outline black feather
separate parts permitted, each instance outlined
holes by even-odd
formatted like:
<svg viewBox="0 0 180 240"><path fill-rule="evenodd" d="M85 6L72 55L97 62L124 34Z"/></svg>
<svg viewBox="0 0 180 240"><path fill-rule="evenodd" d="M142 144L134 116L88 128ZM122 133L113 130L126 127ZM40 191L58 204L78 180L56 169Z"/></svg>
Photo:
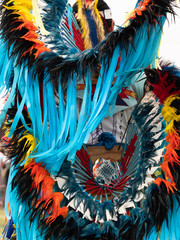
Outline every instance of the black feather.
<svg viewBox="0 0 180 240"><path fill-rule="evenodd" d="M27 139L25 138L21 140L21 138L25 133L26 129L23 124L21 120L22 119L20 119L15 130L6 147L8 150L9 156L7 156L11 159L13 159L13 163L14 165L18 165L21 161L25 159L26 154L30 147L26 141ZM5 128L10 129L13 122L13 120L17 112L17 101L15 101L15 103L12 107L8 109L7 114ZM31 121L28 113L25 107L24 110L22 112L24 119L26 123L30 128L31 126ZM20 93L19 95L17 92L18 99L21 101ZM14 98L17 99L17 97Z"/></svg>
<svg viewBox="0 0 180 240"><path fill-rule="evenodd" d="M166 186L162 181L159 188L156 184L152 184L152 186L151 186L153 189L150 194L151 195L147 197L147 204L149 211L150 218L152 218L158 231L159 231L164 220L166 220L168 225L168 213L173 206L172 194L171 192L168 194Z"/></svg>
<svg viewBox="0 0 180 240"><path fill-rule="evenodd" d="M23 169L23 167L19 167L17 172L12 181L12 182L11 186L13 191L16 187L17 188L17 192L19 200L22 200L20 201L24 202L29 199L31 187L32 187L32 183L33 181L30 174L32 172L28 171L26 173Z"/></svg>

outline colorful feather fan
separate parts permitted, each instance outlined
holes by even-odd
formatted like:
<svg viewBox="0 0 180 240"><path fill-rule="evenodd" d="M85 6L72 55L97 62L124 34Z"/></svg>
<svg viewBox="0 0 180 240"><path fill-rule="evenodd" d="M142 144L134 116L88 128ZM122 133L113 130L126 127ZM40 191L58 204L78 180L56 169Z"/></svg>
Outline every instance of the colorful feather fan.
<svg viewBox="0 0 180 240"><path fill-rule="evenodd" d="M45 5L40 16L37 10L37 2L33 0L4 0L1 7L0 84L1 89L7 97L0 119L1 123L5 122L6 135L9 139L7 147L12 160L6 196L6 214L9 221L4 234L4 239L30 240L35 239L66 239L70 240L83 239L123 239L127 240L146 239L179 239L179 160L179 98L180 89L179 85L180 71L169 65L154 70L164 22L168 13L174 14L173 0L158 0L138 1L136 8L130 16L126 27L118 29L110 34L93 49L82 50L81 39L76 36L80 33L66 0L43 0ZM102 158L98 159L94 165L86 145L90 134L108 115L112 116L117 97L123 88L129 87L133 83L138 80L144 71L151 89L134 109L127 131L122 155L115 163ZM84 79L84 93L79 115L77 118L77 82ZM92 96L92 75L99 69L97 83Z"/></svg>

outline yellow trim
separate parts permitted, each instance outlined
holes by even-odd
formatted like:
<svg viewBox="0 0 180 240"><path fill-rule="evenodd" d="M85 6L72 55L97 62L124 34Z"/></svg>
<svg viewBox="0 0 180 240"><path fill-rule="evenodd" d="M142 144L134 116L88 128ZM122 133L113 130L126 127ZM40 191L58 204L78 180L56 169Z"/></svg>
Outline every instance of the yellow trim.
<svg viewBox="0 0 180 240"><path fill-rule="evenodd" d="M95 0L94 5L94 10L92 14L96 25L96 29L98 41L101 42L103 39L104 41L105 35L104 25L101 17L97 8L98 0Z"/></svg>
<svg viewBox="0 0 180 240"><path fill-rule="evenodd" d="M101 17L97 8L98 0L95 0L94 6L94 10L98 18L102 25L103 25L103 21L102 21Z"/></svg>
<svg viewBox="0 0 180 240"><path fill-rule="evenodd" d="M77 0L78 7L79 8L77 9L82 8L82 4L81 0Z"/></svg>
<svg viewBox="0 0 180 240"><path fill-rule="evenodd" d="M80 21L82 33L82 36L84 40L84 43L85 49L92 48L92 47L89 36L89 29L87 25L86 27L86 21L85 17L83 13L83 5L81 0L77 0L78 8L78 20Z"/></svg>
<svg viewBox="0 0 180 240"><path fill-rule="evenodd" d="M77 0L78 11L77 15L80 22L82 32L82 36L84 40L84 45L86 50L87 49L92 48L92 43L90 37L90 28L84 10L85 12L84 0ZM97 8L98 0L94 0L89 6L88 8L92 10L92 15L94 19L96 25L97 37L99 42L103 40L105 38L103 22Z"/></svg>

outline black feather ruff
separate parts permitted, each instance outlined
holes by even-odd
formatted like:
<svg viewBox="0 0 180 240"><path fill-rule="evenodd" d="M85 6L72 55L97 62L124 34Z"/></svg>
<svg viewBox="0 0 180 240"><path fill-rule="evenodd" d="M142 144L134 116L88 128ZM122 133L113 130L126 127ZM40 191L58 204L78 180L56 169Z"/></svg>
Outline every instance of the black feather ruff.
<svg viewBox="0 0 180 240"><path fill-rule="evenodd" d="M31 176L31 172L29 171L24 171L23 167L18 167L18 170L12 181L12 182L11 186L13 191L16 187L17 188L17 192L19 200L21 200L23 202L27 201L29 199L32 185L33 181ZM35 199L37 195L37 193L36 192L34 195Z"/></svg>
<svg viewBox="0 0 180 240"><path fill-rule="evenodd" d="M150 1L146 7L146 10L142 11L142 15L138 15L136 11L136 17L130 20L129 26L125 28L121 28L120 30L112 32L107 39L103 44L102 49L102 54L107 54L107 55L110 59L112 55L114 50L117 45L118 44L122 45L126 50L126 53L128 50L130 45L134 46L133 45L133 39L138 29L146 22L149 26L148 31L147 29L147 34L149 34L150 27L153 26L155 29L157 23L160 24L159 19L158 21L159 16L166 16L167 13L171 13L174 17L175 13L173 9L173 0L164 0L166 1L160 0L153 0L155 1Z"/></svg>
<svg viewBox="0 0 180 240"><path fill-rule="evenodd" d="M22 139L20 138L26 135L25 131L26 131L22 122L21 119L20 119L14 132L7 145L5 146L8 150L9 155L7 156L11 159L13 159L13 163L16 167L23 159L24 161L26 154L28 151L30 146L28 145L26 137ZM17 112L17 102L15 105L8 109L7 116L6 124L3 126L7 129L10 129L13 122L13 120ZM31 126L31 121L28 113L25 107L24 110L22 112L24 119L26 123L30 128Z"/></svg>
<svg viewBox="0 0 180 240"><path fill-rule="evenodd" d="M152 89L153 91L155 87L161 84L164 86L164 90L166 87L167 95L164 96L169 96L173 94L177 94L180 88L180 72L178 68L169 63L165 64L162 61L160 64L160 68L162 69L152 69L148 68L144 70L145 73L147 78L147 82L151 85L153 89ZM179 109L177 102L179 100L173 101L174 103L170 104L178 109ZM162 93L159 88L159 97L161 93L162 95Z"/></svg>

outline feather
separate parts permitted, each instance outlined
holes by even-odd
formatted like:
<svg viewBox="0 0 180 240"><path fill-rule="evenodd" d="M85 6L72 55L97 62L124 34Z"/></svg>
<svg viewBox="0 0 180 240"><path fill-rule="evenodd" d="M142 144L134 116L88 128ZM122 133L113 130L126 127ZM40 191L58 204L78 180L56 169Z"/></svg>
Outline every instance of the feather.
<svg viewBox="0 0 180 240"><path fill-rule="evenodd" d="M94 49L73 53L66 47L61 38L57 41L60 21L67 1L63 0L44 0L47 6L43 20L44 25L53 37L51 43L56 44L59 49L58 53L51 51L42 40L34 23L31 1L13 0L4 0L2 6L1 39L3 44L0 50L5 58L6 68L0 60L0 67L3 71L1 86L11 86L11 90L6 107L12 102L12 107L7 115L7 124L8 132L11 137L9 144L10 151L13 163L11 167L8 191L12 217L17 229L17 239L87 239L135 239L142 238L155 223L158 229L162 226L164 219L167 219L167 208L164 204L173 209L172 194L177 195L175 182L168 181L162 173L162 178L154 184L161 194L157 197L157 191L151 192L160 202L152 206L146 202L146 208L138 209L139 203L131 201L137 196L139 184L145 183L147 170L157 163L154 159L157 153L164 148L165 143L163 129L162 118L160 114L161 105L155 114L151 113L147 118L148 111L154 110L151 104L140 105L134 110L133 122L130 128L129 139L133 139L131 143L135 149L128 164L124 162L127 177L122 178L121 182L117 184L119 197L111 201L98 201L88 194L79 183L73 172L74 170L78 178L77 167L73 169L76 153L87 140L90 134L108 113L109 106L114 104L115 97L124 86L128 86L138 78L134 75L141 73L150 64L154 65L158 50L163 26L167 12L174 13L171 0L163 0L146 1L142 4L142 8L137 7L135 13L131 18L127 27L119 29L111 34ZM78 122L76 115L76 82L83 76L85 83L85 88L82 106ZM173 154L175 164L171 164L171 159L163 165L170 168L164 174L175 181L179 179L171 169L177 166L178 147ZM101 66L93 99L91 100L91 75L98 65ZM177 127L179 122L178 113L178 107L171 115L165 116L166 120L173 117ZM59 177L65 180L57 189L52 178L51 173L55 179ZM134 138L134 125L138 122L137 132L142 128L143 133L138 135L139 139ZM119 215L118 211L126 202L126 211L130 216ZM178 105L178 98L167 103L168 109ZM173 141L170 150L177 144L178 137L171 134ZM82 181L89 175L89 171L92 166L88 165L89 169L83 174ZM102 196L102 190L94 186L94 191ZM154 217L150 215L156 211L163 215ZM141 146L142 153L140 161L138 157L141 153L135 144ZM128 180L129 185L124 190L121 186ZM159 120L160 131L156 130L154 126ZM81 208L84 203L83 212L75 212ZM88 189L91 190L92 180L88 185ZM88 164L85 162L81 170ZM133 179L128 179L128 173ZM175 129L174 125L169 131ZM139 168L135 170L138 163ZM59 96L58 101L55 96Z"/></svg>
<svg viewBox="0 0 180 240"><path fill-rule="evenodd" d="M147 76L147 80L151 85L155 94L160 100L161 103L164 103L165 100L172 95L179 94L179 79L180 75L179 71L175 66L167 65L167 66L162 64L164 63L161 63L161 70L159 69L146 69L145 72Z"/></svg>

